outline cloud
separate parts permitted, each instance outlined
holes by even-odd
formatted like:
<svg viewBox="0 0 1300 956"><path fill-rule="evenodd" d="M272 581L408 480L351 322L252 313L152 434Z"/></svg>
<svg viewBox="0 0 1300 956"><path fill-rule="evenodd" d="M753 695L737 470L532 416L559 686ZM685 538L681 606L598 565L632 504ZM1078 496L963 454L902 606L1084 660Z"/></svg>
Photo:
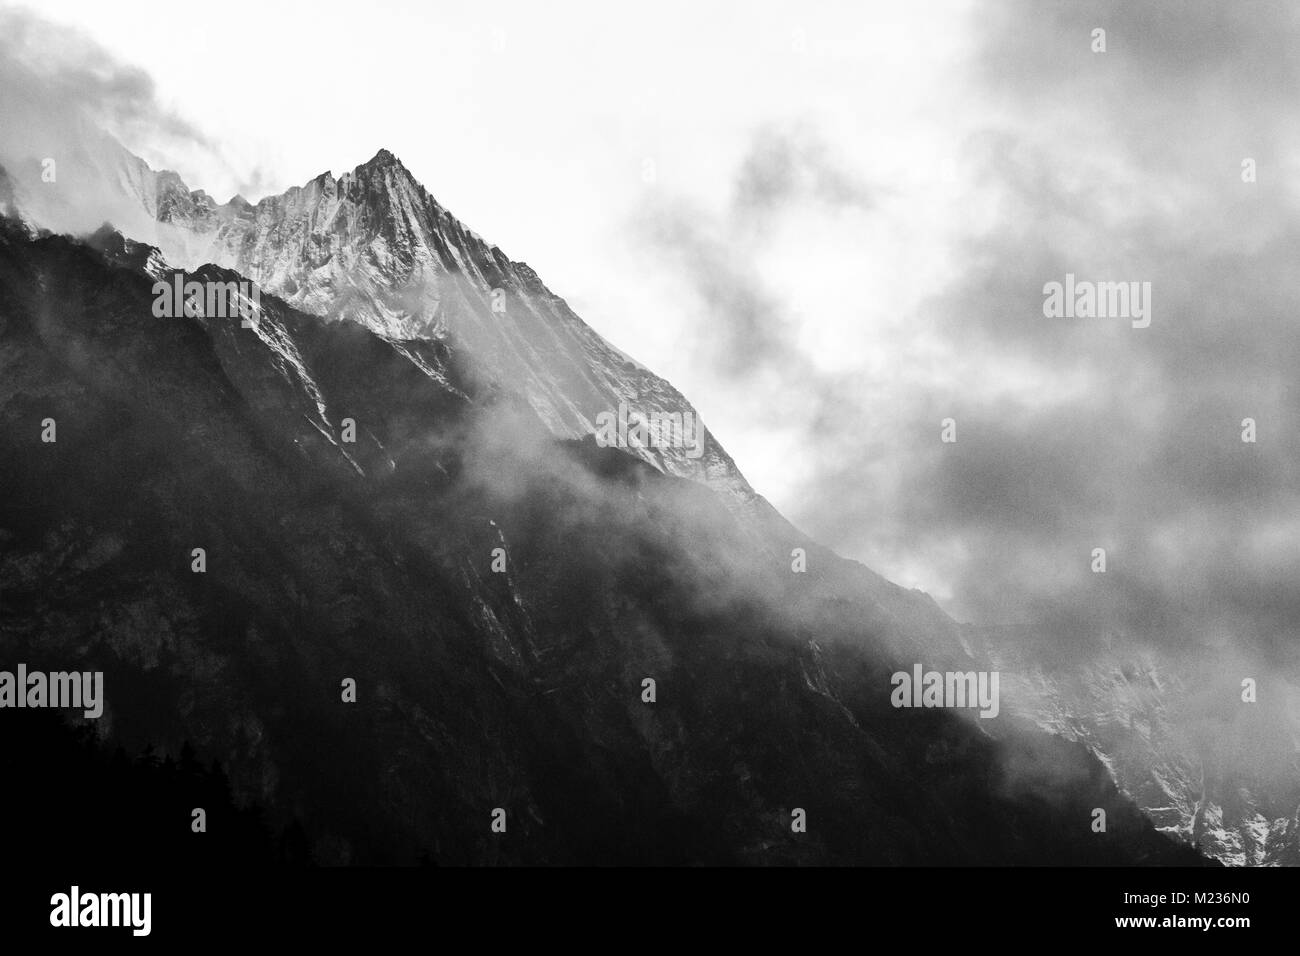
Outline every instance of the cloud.
<svg viewBox="0 0 1300 956"><path fill-rule="evenodd" d="M768 229L793 209L816 207L824 214L865 213L874 207L878 190L848 170L818 133L806 125L765 126L754 132L733 180L729 210L719 217L681 199L656 195L639 209L633 230L660 262L666 262L683 277L710 320L690 345L708 356L712 372L731 379L753 380L777 373L785 377L811 375L805 354L797 345L798 328L777 289L763 278L758 260Z"/></svg>
<svg viewBox="0 0 1300 956"><path fill-rule="evenodd" d="M676 268L682 269L705 310L722 318L698 344L707 349L715 372L728 377L753 376L785 354L791 334L780 305L765 288L745 250L729 244L724 237L710 231L704 214L683 204L670 202L657 205L651 213L641 219L641 228L658 253L672 259Z"/></svg>
<svg viewBox="0 0 1300 956"><path fill-rule="evenodd" d="M813 536L887 574L930 589L959 617L987 624L1014 624L1050 653L1082 653L1115 634L1172 648L1229 643L1280 660L1294 654L1300 604L1286 584L1300 572L1294 515L1300 512L1300 448L1290 439L1300 407L1292 382L1300 355L1300 330L1291 318L1300 283L1291 265L1300 241L1288 156L1300 155L1285 106L1296 81L1297 15L1289 5L989 4L974 11L979 41L969 64L971 109L963 158L968 191L952 209L956 269L899 323L879 327L884 366L827 369L825 347L808 344L807 325L830 317L795 318L789 290L808 278L762 267L772 236L817 207L826 223L848 210L869 220L880 212L880 186L811 172L834 145L763 131L735 172L734 200L727 216L661 202L649 245L675 265L705 317L693 346L726 391L745 395L767 414L773 448L782 432L801 434L792 463L803 477L796 500L782 502L789 517ZM1085 279L1152 282L1152 327L1135 330L1127 319L1045 319L1042 286L1069 273ZM851 287L863 254L852 245L838 251L837 265ZM959 423L957 444L939 442L939 422L949 416ZM1090 570L1093 547L1108 549L1106 575ZM1241 159L1258 159L1259 181L1242 182ZM1107 53L1091 53L1091 30L1107 29ZM1241 421L1258 421L1259 442L1241 442ZM846 350L862 307L842 328Z"/></svg>
<svg viewBox="0 0 1300 956"><path fill-rule="evenodd" d="M1300 458L1286 434L1299 409L1290 382L1300 350L1300 331L1286 318L1300 288L1290 268L1298 238L1293 197L1276 182L1243 183L1238 159L1260 143L1279 144L1289 137L1284 111L1269 112L1296 69L1286 52L1300 36L1294 12L1278 4L1185 8L1164 19L1144 4L1034 5L992 9L980 64L993 96L1009 97L1017 109L1002 127L983 138L982 187L1000 196L1004 215L966 249L969 266L928 308L936 329L995 381L1011 355L1041 383L1045 410L979 385L951 398L957 416L977 426L946 458L912 457L907 482L928 506L911 510L914 530L961 540L963 554L982 556L952 569L960 602L978 617L1013 611L1054 640L1079 642L1111 631L1171 645L1232 641L1280 655L1295 641L1298 603L1279 583L1300 571L1300 557L1250 544L1294 523ZM1137 331L1116 320L1043 320L1041 286L1069 271L1090 278L1151 281L1154 303L1152 328ZM1105 580L1092 574L1085 559L1092 546L1108 546L1112 558ZM1245 417L1268 423L1272 436L1253 445L1240 441ZM1239 140L1241 114L1216 98L1225 85L1257 125ZM1107 28L1108 53L1091 54L1085 39L1094 25ZM1199 136L1214 128L1212 147Z"/></svg>
<svg viewBox="0 0 1300 956"><path fill-rule="evenodd" d="M874 205L874 191L844 168L834 157L827 143L817 134L806 127L781 128L769 126L761 129L755 134L735 180L733 214L739 219L775 213L788 204L802 198L812 198L837 210L854 208L869 211Z"/></svg>
<svg viewBox="0 0 1300 956"><path fill-rule="evenodd" d="M88 36L76 30L48 22L22 8L4 8L0 13L0 110L7 145L19 138L34 142L59 143L83 135L86 128L104 128L127 140L143 133L177 143L211 149L214 145L192 124L161 105L152 78L141 68L120 63Z"/></svg>
<svg viewBox="0 0 1300 956"><path fill-rule="evenodd" d="M47 228L75 233L94 229L107 220L141 240L154 242L152 221L142 221L138 202L123 194L123 184L132 180L134 160L122 143L150 161L155 169L227 169L230 179L257 193L266 182L260 171L247 178L235 172L224 147L162 102L152 78L145 70L119 62L97 42L79 30L52 23L25 9L5 6L0 13L0 162L21 185L20 208ZM43 178L46 160L54 160L54 179Z"/></svg>

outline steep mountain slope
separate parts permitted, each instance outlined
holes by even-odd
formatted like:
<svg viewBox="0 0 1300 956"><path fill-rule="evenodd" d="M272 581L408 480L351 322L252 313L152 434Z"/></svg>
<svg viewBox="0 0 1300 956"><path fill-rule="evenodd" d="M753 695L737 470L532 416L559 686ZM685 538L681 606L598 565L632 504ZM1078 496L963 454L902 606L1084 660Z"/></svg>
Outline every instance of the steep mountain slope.
<svg viewBox="0 0 1300 956"><path fill-rule="evenodd" d="M102 232L91 245L0 227L0 656L36 667L103 669L108 705L97 730L137 752L145 742L175 754L185 739L226 768L236 794L264 805L278 827L297 820L317 862L968 863L1171 863L1198 859L1156 832L1084 749L1015 721L891 707L889 673L918 661L937 668L963 660L956 627L926 596L901 589L803 539L775 517L737 514L719 493L592 441L555 439L528 398L484 381L475 352L452 335L397 342L351 322L324 323L268 296L257 329L214 318L154 318L148 249ZM807 548L808 572L791 573L790 549ZM1091 832L1092 808L1108 809L1108 832ZM23 790L7 787L7 812L22 813ZM808 811L807 833L791 831L792 809ZM490 813L505 809L509 831L493 834ZM43 419L56 419L57 442L41 442ZM343 679L357 680L357 702L342 701ZM193 548L205 549L206 571L193 571ZM644 701L643 679L656 680L656 700Z"/></svg>
<svg viewBox="0 0 1300 956"><path fill-rule="evenodd" d="M115 199L111 221L128 236L159 247L169 265L192 270L208 262L237 271L300 310L317 316L355 321L392 341L436 340L450 333L474 360L475 374L525 396L545 427L556 436L576 439L593 433L596 417L625 403L632 412L699 416L675 388L596 335L525 263L515 262L465 227L429 194L387 149L338 179L327 171L306 184L252 205L238 195L220 206L201 190L191 192L173 171L156 172L112 140L104 139L94 159L86 158L78 168L79 177ZM767 509L711 433L699 454L684 442L655 447L629 447L630 451L667 473L699 480L726 491L737 507ZM29 218L39 223L70 221L70 212L56 208L61 200L79 200L81 190L39 189L32 183L27 193L41 198Z"/></svg>

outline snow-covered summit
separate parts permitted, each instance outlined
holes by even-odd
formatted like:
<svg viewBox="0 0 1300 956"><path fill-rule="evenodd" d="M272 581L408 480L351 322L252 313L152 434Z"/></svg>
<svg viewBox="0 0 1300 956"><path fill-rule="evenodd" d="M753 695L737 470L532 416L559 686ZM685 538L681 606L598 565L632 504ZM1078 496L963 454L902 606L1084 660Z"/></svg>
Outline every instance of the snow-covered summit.
<svg viewBox="0 0 1300 956"><path fill-rule="evenodd" d="M252 204L238 196L219 206L203 190L190 190L175 172L155 171L127 151L104 163L104 176L150 218L151 231L125 222L122 232L158 246L172 266L193 269L207 262L242 273L300 310L332 320L354 320L396 343L413 339L447 339L487 377L524 396L549 429L560 438L591 436L600 413L617 414L621 404L637 413L699 416L684 395L593 332L525 263L513 261L442 207L390 150L380 149L370 160L338 176L327 170L304 184ZM692 457L686 444L627 449L665 472L705 482L746 506L758 499L727 454L709 434L702 457Z"/></svg>

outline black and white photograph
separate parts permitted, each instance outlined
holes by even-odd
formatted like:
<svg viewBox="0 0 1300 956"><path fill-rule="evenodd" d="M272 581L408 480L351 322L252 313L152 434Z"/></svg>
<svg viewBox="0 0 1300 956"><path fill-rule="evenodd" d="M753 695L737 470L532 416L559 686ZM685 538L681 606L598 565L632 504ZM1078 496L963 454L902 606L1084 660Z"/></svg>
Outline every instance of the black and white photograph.
<svg viewBox="0 0 1300 956"><path fill-rule="evenodd" d="M1300 853L1300 17L1292 0L702 0L692 2L28 0L0 3L0 826L0 938L45 947L323 939L397 945L430 919L444 944L527 928L529 946L549 945L557 919L606 941L750 928L803 934L811 920L971 941L975 917L996 936L1238 946L1290 924Z"/></svg>

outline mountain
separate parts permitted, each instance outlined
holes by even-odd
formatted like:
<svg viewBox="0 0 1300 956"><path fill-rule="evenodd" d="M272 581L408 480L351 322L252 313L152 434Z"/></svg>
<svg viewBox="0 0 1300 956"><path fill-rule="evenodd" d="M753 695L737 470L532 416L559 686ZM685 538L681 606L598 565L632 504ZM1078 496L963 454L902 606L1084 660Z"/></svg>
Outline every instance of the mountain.
<svg viewBox="0 0 1300 956"><path fill-rule="evenodd" d="M171 267L192 270L209 263L236 271L301 311L331 320L351 320L394 342L436 340L449 335L474 356L477 373L524 396L552 435L571 439L593 434L598 415L618 412L621 403L642 414L699 415L678 390L594 333L525 263L515 262L464 226L426 191L392 153L382 149L368 162L337 178L327 171L304 185L251 204L239 195L219 206L202 190L190 191L174 171L155 171L110 139L101 139L91 159L82 159L75 173L121 213L109 217L131 237L157 246ZM628 449L665 473L691 478L727 491L736 508L772 510L752 489L713 434L706 434L701 455L683 443ZM36 221L71 222L70 211L56 209L61 191L32 189L45 200L30 217ZM68 194L80 202L81 190Z"/></svg>
<svg viewBox="0 0 1300 956"><path fill-rule="evenodd" d="M893 707L894 671L971 669L962 629L921 592L905 590L807 540L753 493L711 435L703 459L597 445L585 416L626 402L688 410L677 391L602 342L524 267L485 245L437 206L388 153L355 170L258 203L220 206L166 174L119 177L157 220L163 248L105 227L79 241L0 221L0 656L33 668L103 670L108 703L95 730L104 743L218 761L237 799L262 808L274 829L297 834L316 863L871 863L875 864L1196 863L1204 859L1156 831L1083 743L1044 732L1022 716L982 719L967 711ZM180 262L206 282L238 281L246 274L219 263L195 266L201 250L246 269L266 289L260 322L153 315L153 280ZM39 816L41 801L6 787L11 819ZM494 288L506 289L506 313L492 310ZM489 828L495 809L505 811L506 833ZM47 418L57 423L57 441L41 441ZM34 781L54 767L15 768ZM188 833L188 804L175 820Z"/></svg>

